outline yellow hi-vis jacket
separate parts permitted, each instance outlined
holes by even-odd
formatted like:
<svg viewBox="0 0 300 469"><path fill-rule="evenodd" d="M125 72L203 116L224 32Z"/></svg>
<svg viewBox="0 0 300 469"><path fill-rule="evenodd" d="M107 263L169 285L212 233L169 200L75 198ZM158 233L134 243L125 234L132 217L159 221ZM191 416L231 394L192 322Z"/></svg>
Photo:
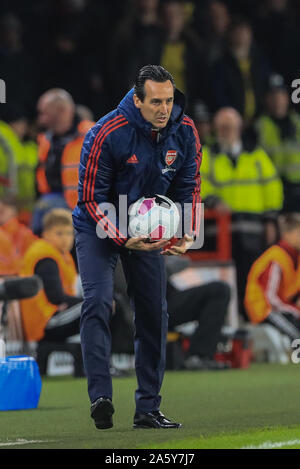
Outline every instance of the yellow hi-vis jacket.
<svg viewBox="0 0 300 469"><path fill-rule="evenodd" d="M293 123L296 129L295 136L287 139L282 139L280 130L277 124L271 117L264 115L259 118L256 124L256 129L260 145L264 148L272 160L278 171L281 176L291 183L300 183L300 118L294 111L290 116Z"/></svg>
<svg viewBox="0 0 300 469"><path fill-rule="evenodd" d="M0 120L0 194L9 192L17 196L22 208L32 209L36 194L35 187L35 171L38 161L38 156L37 145L34 141L23 143L8 124ZM1 177L3 182L1 183Z"/></svg>
<svg viewBox="0 0 300 469"><path fill-rule="evenodd" d="M229 206L233 213L245 213L263 215L269 212L277 211L282 208L283 200L283 190L282 183L272 162L263 149L258 147L250 152L243 150L235 163L230 158L226 153L214 153L209 147L204 147L201 171L202 186L201 187L202 198L205 204L205 199L209 196L214 196L224 202Z"/></svg>

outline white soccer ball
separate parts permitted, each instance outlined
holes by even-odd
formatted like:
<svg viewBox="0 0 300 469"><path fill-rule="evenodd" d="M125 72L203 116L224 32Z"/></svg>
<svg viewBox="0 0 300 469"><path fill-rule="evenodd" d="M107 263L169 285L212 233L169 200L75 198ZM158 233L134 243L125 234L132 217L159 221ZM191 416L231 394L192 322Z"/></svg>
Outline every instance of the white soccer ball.
<svg viewBox="0 0 300 469"><path fill-rule="evenodd" d="M129 210L129 221L128 232L131 237L148 236L151 240L170 239L174 236L178 228L180 217L179 211L175 203L167 197L162 195L155 195L155 197L141 198L133 204L131 206Z"/></svg>

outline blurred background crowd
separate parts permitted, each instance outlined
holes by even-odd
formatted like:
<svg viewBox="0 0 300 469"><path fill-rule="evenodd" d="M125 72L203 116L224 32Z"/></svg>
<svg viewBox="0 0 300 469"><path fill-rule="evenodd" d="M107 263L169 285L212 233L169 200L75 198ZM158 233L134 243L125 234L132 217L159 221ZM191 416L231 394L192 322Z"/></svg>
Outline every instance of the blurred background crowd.
<svg viewBox="0 0 300 469"><path fill-rule="evenodd" d="M19 0L3 0L1 4L0 53L1 77L8 85L8 102L12 108L30 119L35 116L37 99L42 92L52 87L65 88L70 92L76 102L88 106L97 118L117 104L122 96L132 85L137 69L148 63L161 64L173 72L178 88L187 94L190 113L196 100L202 99L212 113L222 105L233 105L248 121L262 112L268 77L272 71L281 74L288 86L293 78L297 78L298 66L300 1L296 0L244 0L240 2L233 0L216 1L206 0L201 1L127 0L30 0L26 2ZM244 86L247 92L246 101L243 95Z"/></svg>
<svg viewBox="0 0 300 469"><path fill-rule="evenodd" d="M149 63L162 65L172 74L179 89L185 93L187 113L193 118L203 144L202 197L207 207L231 215L233 241L232 256L236 263L240 310L243 316L243 298L248 271L251 265L264 249L278 240L277 217L281 211L300 212L300 124L299 107L291 101L291 82L299 77L300 23L300 0L185 0L13 0L2 0L0 10L0 78L6 82L6 103L0 104L0 235L13 239L12 248L3 242L1 249L2 275L16 272L16 268L12 261L23 254L30 239L27 229L39 236L42 230L41 219L47 209L57 207L72 209L76 202L76 176L74 169L86 130L103 115L113 109L132 86L138 69ZM12 218L23 225L6 224Z"/></svg>

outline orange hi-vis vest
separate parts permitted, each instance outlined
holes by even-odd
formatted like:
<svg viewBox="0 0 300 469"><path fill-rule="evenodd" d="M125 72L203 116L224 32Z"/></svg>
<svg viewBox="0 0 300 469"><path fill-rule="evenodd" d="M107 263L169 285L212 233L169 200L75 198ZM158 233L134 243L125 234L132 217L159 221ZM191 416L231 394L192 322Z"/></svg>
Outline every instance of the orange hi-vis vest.
<svg viewBox="0 0 300 469"><path fill-rule="evenodd" d="M71 295L75 295L75 286L77 273L74 261L70 253L64 255L48 242L40 238L29 248L24 256L20 274L23 276L30 276L34 275L35 267L39 261L46 258L50 258L54 260L58 266L60 278L65 294ZM58 309L58 305L50 303L43 289L41 289L38 294L31 298L20 301L23 325L25 337L27 341L39 341L44 335L44 330L49 320Z"/></svg>
<svg viewBox="0 0 300 469"><path fill-rule="evenodd" d="M8 236L2 228L0 228L0 276L4 276L15 275L19 273L20 267L20 259L14 246Z"/></svg>
<svg viewBox="0 0 300 469"><path fill-rule="evenodd" d="M295 296L300 292L300 253L296 268L290 255L285 249L278 245L274 245L265 251L253 264L248 275L244 304L248 315L252 323L259 323L265 320L268 316L272 309L266 295L266 287L265 274L269 268L272 262L276 262L280 267L282 275L278 293L279 298L285 303L290 303Z"/></svg>
<svg viewBox="0 0 300 469"><path fill-rule="evenodd" d="M11 241L16 251L21 260L28 248L38 239L28 227L18 221L17 217L13 217L0 227L6 234Z"/></svg>
<svg viewBox="0 0 300 469"><path fill-rule="evenodd" d="M85 135L94 124L93 122L85 120L78 124L77 129L77 134L73 140L66 144L62 154L61 165L61 178L64 196L69 207L73 210L77 204L78 194L78 180L79 178L78 171L80 160L81 149ZM46 175L46 163L51 144L46 134L40 134L38 138L38 149L39 165L36 173L38 189L41 194L47 194L51 192Z"/></svg>

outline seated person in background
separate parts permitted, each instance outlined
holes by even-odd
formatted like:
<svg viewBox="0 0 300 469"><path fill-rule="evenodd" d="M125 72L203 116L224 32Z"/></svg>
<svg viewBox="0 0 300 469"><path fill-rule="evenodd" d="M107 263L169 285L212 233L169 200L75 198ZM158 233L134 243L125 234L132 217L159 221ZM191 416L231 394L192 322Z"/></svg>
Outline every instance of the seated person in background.
<svg viewBox="0 0 300 469"><path fill-rule="evenodd" d="M251 322L255 324L260 323L267 323L272 325L280 331L292 339L300 338L300 305L299 301L300 283L300 213L288 213L279 217L279 222L281 234L281 238L279 242L268 249L256 260L251 269L248 276L245 298L245 307Z"/></svg>
<svg viewBox="0 0 300 469"><path fill-rule="evenodd" d="M15 198L11 195L7 195L0 198L0 229L6 234L8 238L11 242L15 249L18 257L21 260L29 247L38 239L29 228L24 225L25 224L20 223L17 217L17 203Z"/></svg>
<svg viewBox="0 0 300 469"><path fill-rule="evenodd" d="M250 267L266 248L277 241L277 227L276 222L278 213L282 209L283 197L282 183L272 162L264 150L253 142L243 138L243 129L244 123L239 113L234 108L222 108L215 114L213 126L215 131L216 143L210 147L204 146L201 170L201 196L206 208L214 209L220 214L230 214L232 238L232 257L236 266L239 310L241 316L246 317L243 304L247 277Z"/></svg>
<svg viewBox="0 0 300 469"><path fill-rule="evenodd" d="M196 370L222 370L228 368L227 364L217 362L213 359L221 333L230 299L230 288L225 282L215 281L183 290L177 289L172 282L172 274L183 272L190 267L190 260L185 257L165 256L167 276L167 295L169 318L169 329L173 330L177 326L193 321L197 321L197 326L190 340L190 346L184 363L185 369ZM127 295L127 288L120 260L116 266L114 296L116 304L116 315L112 330L113 348L122 345L127 348L126 352L130 351L130 346L133 342L134 332L132 306Z"/></svg>
<svg viewBox="0 0 300 469"><path fill-rule="evenodd" d="M228 368L227 364L215 361L213 357L216 352L218 342L221 336L221 329L224 323L230 298L230 288L225 282L219 281L215 281L181 290L177 289L172 282L172 275L176 273L183 272L190 267L190 262L187 257L165 257L168 282L167 283L167 296L169 316L169 329L173 329L177 326L193 321L197 321L197 326L190 339L190 346L184 363L186 369L193 370L223 370Z"/></svg>
<svg viewBox="0 0 300 469"><path fill-rule="evenodd" d="M43 220L43 229L42 238L34 242L27 251L23 259L21 275L26 276L37 275L42 279L44 288L33 298L21 300L21 311L25 337L27 341L40 341L61 342L71 336L79 334L79 325L82 299L76 295L75 288L77 273L73 259L70 253L74 242L73 226L71 212L65 209L53 209L46 214Z"/></svg>

